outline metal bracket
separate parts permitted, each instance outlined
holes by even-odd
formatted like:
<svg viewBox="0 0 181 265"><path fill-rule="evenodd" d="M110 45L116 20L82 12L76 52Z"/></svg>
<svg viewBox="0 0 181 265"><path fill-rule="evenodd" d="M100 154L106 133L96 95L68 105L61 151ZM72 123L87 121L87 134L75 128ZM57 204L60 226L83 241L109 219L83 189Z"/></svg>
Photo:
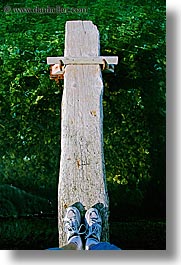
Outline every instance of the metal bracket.
<svg viewBox="0 0 181 265"><path fill-rule="evenodd" d="M65 66L63 65L62 67L61 62L60 64L56 64L52 65L52 75L64 74L65 70Z"/></svg>
<svg viewBox="0 0 181 265"><path fill-rule="evenodd" d="M55 80L58 84L60 80L64 79L64 70L61 69L59 64L54 64L56 65L50 65L50 79Z"/></svg>
<svg viewBox="0 0 181 265"><path fill-rule="evenodd" d="M117 64L118 64L118 57L116 56L99 56L95 57L47 57L47 64L51 65L51 71L50 75L51 79L56 79L56 77L61 77L57 79L63 79L63 76L65 71L66 65L102 65L102 71L105 73L114 73L114 65Z"/></svg>
<svg viewBox="0 0 181 265"><path fill-rule="evenodd" d="M114 64L108 64L106 60L104 58L103 60L103 64L102 71L105 73L114 73Z"/></svg>

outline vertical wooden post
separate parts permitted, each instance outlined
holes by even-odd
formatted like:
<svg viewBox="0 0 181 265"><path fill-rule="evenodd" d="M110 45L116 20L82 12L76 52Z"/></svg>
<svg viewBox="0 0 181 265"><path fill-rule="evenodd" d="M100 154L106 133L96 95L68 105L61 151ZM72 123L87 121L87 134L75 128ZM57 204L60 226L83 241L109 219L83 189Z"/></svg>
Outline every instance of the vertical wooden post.
<svg viewBox="0 0 181 265"><path fill-rule="evenodd" d="M102 102L103 86L100 65L83 65L67 65L64 78L64 88L62 101L61 122L61 152L60 169L58 193L58 209L59 231L59 240L60 246L66 243L66 236L63 229L63 219L66 207L70 206L79 201L87 210L91 207L99 203L102 207L103 227L102 240L108 240L109 235L108 216L108 199L105 175L105 171L103 149L103 111ZM99 34L95 25L90 21L70 21L66 23L65 48L65 57L83 57L98 56L100 48L99 45Z"/></svg>
<svg viewBox="0 0 181 265"><path fill-rule="evenodd" d="M102 105L103 85L100 64L107 69L114 64L118 64L118 57L114 56L99 56L99 33L95 25L90 21L68 21L66 25L65 48L64 57L47 57L47 63L53 65L51 69L51 77L57 79L59 75L61 79L64 73L64 88L62 100L61 121L61 152L60 169L58 193L58 210L59 242L60 246L66 244L66 236L64 230L63 218L67 207L76 204L82 214L91 207L97 207L102 216L103 225L101 241L107 241L109 237L108 212L108 198L106 182L103 146L103 109ZM62 62L67 66L62 68ZM110 70L112 73L112 66Z"/></svg>

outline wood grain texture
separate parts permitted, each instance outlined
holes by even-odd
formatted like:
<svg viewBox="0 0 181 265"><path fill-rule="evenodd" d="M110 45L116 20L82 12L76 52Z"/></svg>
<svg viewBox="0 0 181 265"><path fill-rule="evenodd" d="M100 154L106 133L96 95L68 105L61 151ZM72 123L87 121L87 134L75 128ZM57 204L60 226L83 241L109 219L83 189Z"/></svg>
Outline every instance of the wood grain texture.
<svg viewBox="0 0 181 265"><path fill-rule="evenodd" d="M104 64L104 59L107 63L108 64L118 64L118 56L94 56L90 57L47 57L47 64L59 64L61 60L65 65L72 64Z"/></svg>
<svg viewBox="0 0 181 265"><path fill-rule="evenodd" d="M64 78L64 88L62 100L61 121L61 153L58 198L59 241L60 246L66 244L66 236L63 229L63 218L67 207L78 202L83 208L79 207L83 216L84 211L95 205L101 210L103 221L103 227L102 240L108 240L109 235L108 218L108 199L105 174L105 170L103 148L103 109L102 104L103 86L100 65L67 65ZM66 23L65 56L99 56L99 34L97 28L93 25L91 21L71 21Z"/></svg>

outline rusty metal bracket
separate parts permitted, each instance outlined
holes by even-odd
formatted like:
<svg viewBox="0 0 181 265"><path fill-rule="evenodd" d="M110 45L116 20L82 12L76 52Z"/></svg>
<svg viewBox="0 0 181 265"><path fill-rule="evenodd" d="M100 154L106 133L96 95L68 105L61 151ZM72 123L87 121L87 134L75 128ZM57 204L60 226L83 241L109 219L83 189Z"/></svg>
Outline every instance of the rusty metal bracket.
<svg viewBox="0 0 181 265"><path fill-rule="evenodd" d="M48 63L51 67L50 74L50 78L53 79L57 80L65 78L64 77L64 76L66 65L102 65L102 67L101 68L104 73L114 73L114 64L118 64L118 57L116 56L99 56L95 57L47 57L47 65Z"/></svg>
<svg viewBox="0 0 181 265"><path fill-rule="evenodd" d="M104 58L103 61L102 72L107 73L114 73L114 64L108 64L106 60Z"/></svg>

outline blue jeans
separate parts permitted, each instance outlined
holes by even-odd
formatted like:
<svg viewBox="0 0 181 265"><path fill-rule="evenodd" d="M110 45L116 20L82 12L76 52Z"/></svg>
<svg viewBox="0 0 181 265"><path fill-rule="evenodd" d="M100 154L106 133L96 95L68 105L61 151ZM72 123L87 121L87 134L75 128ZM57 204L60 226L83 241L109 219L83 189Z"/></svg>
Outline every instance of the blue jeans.
<svg viewBox="0 0 181 265"><path fill-rule="evenodd" d="M114 245L109 243L110 242L101 242L97 244L90 247L90 250L121 250L121 249ZM50 248L47 250L64 250L61 248L56 247L54 248Z"/></svg>

